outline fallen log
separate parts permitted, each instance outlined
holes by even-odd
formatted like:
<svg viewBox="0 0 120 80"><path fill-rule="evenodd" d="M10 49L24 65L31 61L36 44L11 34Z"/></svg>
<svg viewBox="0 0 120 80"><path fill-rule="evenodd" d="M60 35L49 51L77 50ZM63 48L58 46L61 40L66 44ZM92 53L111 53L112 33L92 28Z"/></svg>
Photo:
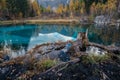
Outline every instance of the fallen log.
<svg viewBox="0 0 120 80"><path fill-rule="evenodd" d="M94 46L105 50L112 53L119 54L120 54L120 47L113 46L115 47L111 46L105 46L100 44L89 42L87 46Z"/></svg>

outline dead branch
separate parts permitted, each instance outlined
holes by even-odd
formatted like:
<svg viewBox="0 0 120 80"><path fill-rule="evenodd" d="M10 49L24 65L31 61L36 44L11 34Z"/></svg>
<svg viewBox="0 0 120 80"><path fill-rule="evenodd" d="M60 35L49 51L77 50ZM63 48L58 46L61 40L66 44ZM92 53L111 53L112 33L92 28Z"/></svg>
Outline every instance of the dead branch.
<svg viewBox="0 0 120 80"><path fill-rule="evenodd" d="M55 71L56 73L56 69L60 66L65 65L62 69L61 67L61 70L57 70L58 73L60 71L67 67L68 65L72 63L73 64L74 64L80 61L80 59L78 58L75 59L67 62L63 62L55 66L54 66L41 74L45 74L51 71ZM67 66L66 65L67 63Z"/></svg>
<svg viewBox="0 0 120 80"><path fill-rule="evenodd" d="M109 52L115 53L116 54L120 54L120 47L113 46L115 47L109 46L105 46L100 44L88 42L90 43L86 46L94 46L105 50Z"/></svg>

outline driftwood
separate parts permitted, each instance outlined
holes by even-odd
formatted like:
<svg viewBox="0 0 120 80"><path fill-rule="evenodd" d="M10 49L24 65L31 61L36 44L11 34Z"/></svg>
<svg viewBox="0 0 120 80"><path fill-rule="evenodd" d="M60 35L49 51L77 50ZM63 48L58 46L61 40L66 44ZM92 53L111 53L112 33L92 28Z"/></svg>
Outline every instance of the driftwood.
<svg viewBox="0 0 120 80"><path fill-rule="evenodd" d="M106 46L95 43L88 42L90 43L86 46L94 46L105 50L109 52L115 53L116 54L120 54L120 48L115 46Z"/></svg>

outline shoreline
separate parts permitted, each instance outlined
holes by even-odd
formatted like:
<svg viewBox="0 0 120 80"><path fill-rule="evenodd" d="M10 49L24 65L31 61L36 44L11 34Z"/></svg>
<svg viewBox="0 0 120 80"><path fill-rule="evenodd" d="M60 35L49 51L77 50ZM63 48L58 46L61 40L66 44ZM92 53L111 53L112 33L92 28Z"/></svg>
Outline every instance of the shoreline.
<svg viewBox="0 0 120 80"><path fill-rule="evenodd" d="M65 24L72 23L77 23L78 25L79 21L76 19L70 19L72 20L68 19L46 19L48 20L40 19L30 19L32 20L28 19L24 20L25 19L21 20L12 20L0 21L0 25L4 25L8 24L6 25L13 24L33 24L46 23L56 23L60 24L65 23Z"/></svg>
<svg viewBox="0 0 120 80"><path fill-rule="evenodd" d="M24 24L65 24L78 25L82 24L83 25L91 24L95 24L97 23L93 23L95 22L91 20L86 22L82 21L82 22L78 19L75 18L71 19L61 19L57 18L59 19L24 19L16 20L18 19L14 20L8 20L0 21L0 25L11 25ZM106 25L113 26L117 25L118 27L118 23L116 22L112 22ZM98 23L98 25L99 25L99 24ZM101 23L101 25L102 25L102 24ZM119 23L119 25L120 25L120 24Z"/></svg>
<svg viewBox="0 0 120 80"><path fill-rule="evenodd" d="M19 24L93 24L90 22L91 23L86 22L88 23L80 22L80 20L76 19L30 19L32 20L28 19L24 19L22 20L12 20L0 21L0 25L6 25Z"/></svg>

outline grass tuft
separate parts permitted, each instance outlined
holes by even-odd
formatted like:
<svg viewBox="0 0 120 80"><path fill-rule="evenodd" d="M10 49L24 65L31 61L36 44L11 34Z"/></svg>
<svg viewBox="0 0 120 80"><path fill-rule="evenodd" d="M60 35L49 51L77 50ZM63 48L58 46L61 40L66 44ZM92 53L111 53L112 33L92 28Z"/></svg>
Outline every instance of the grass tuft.
<svg viewBox="0 0 120 80"><path fill-rule="evenodd" d="M44 71L48 69L57 64L57 61L48 59L40 61L39 61L36 63L34 65L36 69L43 72Z"/></svg>
<svg viewBox="0 0 120 80"><path fill-rule="evenodd" d="M97 56L93 54L89 55L87 55L82 57L82 61L85 63L92 63L92 64L106 61L110 59L111 57L111 56L107 54L103 55L97 55Z"/></svg>

